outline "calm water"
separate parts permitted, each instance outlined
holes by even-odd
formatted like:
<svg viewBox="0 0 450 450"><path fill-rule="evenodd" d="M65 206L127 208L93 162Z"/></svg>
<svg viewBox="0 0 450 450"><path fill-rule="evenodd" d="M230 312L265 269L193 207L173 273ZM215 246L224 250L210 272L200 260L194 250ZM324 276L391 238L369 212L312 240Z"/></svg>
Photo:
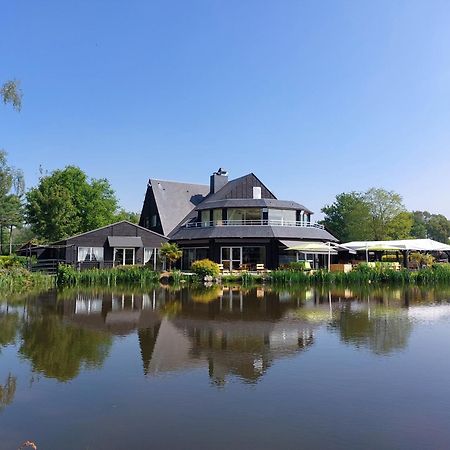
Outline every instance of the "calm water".
<svg viewBox="0 0 450 450"><path fill-rule="evenodd" d="M268 289L213 289L206 291L162 289L145 291L67 291L23 298L3 298L0 302L0 449L15 449L26 439L34 440L40 449L378 449L450 449L450 290L434 289L337 290L329 292L324 290L279 291Z"/></svg>

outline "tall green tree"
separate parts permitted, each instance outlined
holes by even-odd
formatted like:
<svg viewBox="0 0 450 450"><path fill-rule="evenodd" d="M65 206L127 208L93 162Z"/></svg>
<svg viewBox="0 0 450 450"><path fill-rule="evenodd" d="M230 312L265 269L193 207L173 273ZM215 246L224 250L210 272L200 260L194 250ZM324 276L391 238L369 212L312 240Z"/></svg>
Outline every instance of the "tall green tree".
<svg viewBox="0 0 450 450"><path fill-rule="evenodd" d="M427 234L429 238L444 243L448 243L450 235L450 223L448 219L444 215L440 214L432 214L429 218L427 222Z"/></svg>
<svg viewBox="0 0 450 450"><path fill-rule="evenodd" d="M335 236L341 241L345 242L368 239L370 234L369 206L366 202L363 195L357 192L352 192L348 193L342 193L338 195L333 203L322 208L325 217L321 223Z"/></svg>
<svg viewBox="0 0 450 450"><path fill-rule="evenodd" d="M11 104L15 110L20 111L22 104L22 97L23 95L20 86L20 82L17 80L9 80L2 84L0 88L0 97L4 104Z"/></svg>
<svg viewBox="0 0 450 450"><path fill-rule="evenodd" d="M370 188L364 195L364 199L369 208L371 233L374 240L384 240L389 239L389 232L393 225L393 221L397 218L404 218L404 216L400 216L400 214L406 212L406 209L402 202L402 197L397 193L378 188ZM411 227L408 222L403 221L404 225L410 229L408 230L401 230L397 228L396 233L401 234L409 234Z"/></svg>
<svg viewBox="0 0 450 450"><path fill-rule="evenodd" d="M106 179L90 179L80 168L73 166L68 166L61 170L56 170L49 175L41 176L38 185L27 192L26 215L27 221L38 237L51 241L55 241L71 235L91 230L108 224L114 221L118 203L114 192L109 183Z"/></svg>
<svg viewBox="0 0 450 450"><path fill-rule="evenodd" d="M19 170L9 165L7 159L7 154L4 150L0 150L0 252L3 253L3 248L5 233L6 230L9 235L9 248L11 253L12 235L13 227L20 227L23 223L24 218L23 211L22 199L24 191L24 180L23 173Z"/></svg>
<svg viewBox="0 0 450 450"><path fill-rule="evenodd" d="M426 211L413 211L412 216L413 222L411 230L411 235L413 238L422 239L427 238L428 234L427 229L427 222L431 214Z"/></svg>

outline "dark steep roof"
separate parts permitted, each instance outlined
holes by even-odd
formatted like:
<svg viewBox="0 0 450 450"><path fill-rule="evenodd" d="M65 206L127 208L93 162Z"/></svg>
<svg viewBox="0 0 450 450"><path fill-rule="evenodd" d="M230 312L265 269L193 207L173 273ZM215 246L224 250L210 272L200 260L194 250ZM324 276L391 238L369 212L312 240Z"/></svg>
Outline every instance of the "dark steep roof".
<svg viewBox="0 0 450 450"><path fill-rule="evenodd" d="M208 194L210 189L208 185L174 182L154 179L150 179L149 182L152 187L153 194L156 202L163 231L166 236L198 205L203 201Z"/></svg>

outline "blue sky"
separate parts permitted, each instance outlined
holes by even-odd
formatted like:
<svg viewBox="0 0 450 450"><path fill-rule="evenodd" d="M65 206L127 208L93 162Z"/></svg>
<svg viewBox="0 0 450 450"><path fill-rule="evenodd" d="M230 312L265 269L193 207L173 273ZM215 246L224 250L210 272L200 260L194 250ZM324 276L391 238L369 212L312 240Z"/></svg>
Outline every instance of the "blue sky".
<svg viewBox="0 0 450 450"><path fill-rule="evenodd" d="M210 174L220 166L226 167L233 178L254 171L279 198L297 200L317 212L338 193L377 186L401 193L408 208L450 214L447 183L450 166L450 7L449 1L308 1L214 0L150 1L82 0L67 2L52 0L2 1L0 37L0 82L13 77L21 80L24 95L22 112L16 113L9 107L0 107L0 147L8 151L10 162L25 171L28 188L37 182L40 165L49 170L75 163L93 177L108 177L124 208L140 212L148 177L207 183Z"/></svg>

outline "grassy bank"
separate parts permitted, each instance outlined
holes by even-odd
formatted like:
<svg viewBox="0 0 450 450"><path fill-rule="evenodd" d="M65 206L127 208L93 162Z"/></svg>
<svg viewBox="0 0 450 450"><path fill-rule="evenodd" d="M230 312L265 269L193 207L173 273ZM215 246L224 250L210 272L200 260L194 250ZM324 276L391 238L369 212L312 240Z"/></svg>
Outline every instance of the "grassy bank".
<svg viewBox="0 0 450 450"><path fill-rule="evenodd" d="M3 268L0 269L0 292L20 292L35 289L49 289L54 287L55 282L54 277L41 273L33 273L21 267L13 266L15 267Z"/></svg>
<svg viewBox="0 0 450 450"><path fill-rule="evenodd" d="M370 267L365 264L361 264L355 269L349 273L331 272L320 270L312 273L297 271L281 270L270 273L267 277L267 282L275 284L299 284L324 285L335 284L341 285L370 284L378 283L385 284L409 284L414 285L437 284L450 284L450 264L438 264L416 271L412 271L405 269L398 271L381 266Z"/></svg>

